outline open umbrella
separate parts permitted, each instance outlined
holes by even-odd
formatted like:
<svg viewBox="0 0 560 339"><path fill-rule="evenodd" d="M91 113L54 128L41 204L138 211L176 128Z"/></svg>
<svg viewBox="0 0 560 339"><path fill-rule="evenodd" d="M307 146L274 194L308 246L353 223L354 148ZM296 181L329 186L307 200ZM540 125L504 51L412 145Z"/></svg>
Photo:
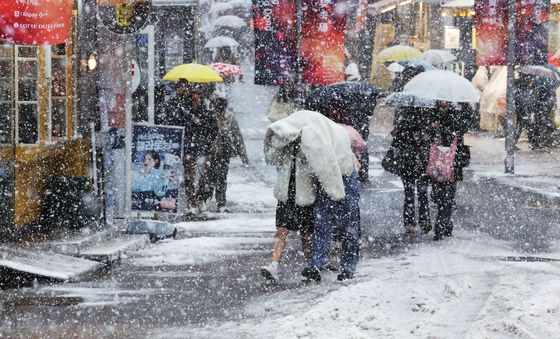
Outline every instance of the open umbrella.
<svg viewBox="0 0 560 339"><path fill-rule="evenodd" d="M164 76L163 80L170 81L174 81L185 80L189 82L198 83L224 82L223 80L217 72L213 69L208 66L199 64L189 63L191 64L184 64L177 66L172 69Z"/></svg>
<svg viewBox="0 0 560 339"><path fill-rule="evenodd" d="M395 73L402 72L405 68L407 66L417 66L423 68L424 71L430 70L434 70L435 68L433 65L423 60L416 60L412 59L414 60L406 60L395 62L389 65L388 68L391 71Z"/></svg>
<svg viewBox="0 0 560 339"><path fill-rule="evenodd" d="M394 92L386 97L382 104L386 106L399 107L415 107L434 108L436 105L436 100L425 99L401 92Z"/></svg>
<svg viewBox="0 0 560 339"><path fill-rule="evenodd" d="M252 2L251 1L239 0L231 0L233 1L229 1L228 4L235 8L247 8L251 7Z"/></svg>
<svg viewBox="0 0 560 339"><path fill-rule="evenodd" d="M228 11L233 9L233 6L231 4L227 3L215 3L217 4L213 4L209 11L212 13L219 13Z"/></svg>
<svg viewBox="0 0 560 339"><path fill-rule="evenodd" d="M518 72L529 75L537 76L550 79L556 80L560 80L560 72L553 67L555 66L522 66L517 69Z"/></svg>
<svg viewBox="0 0 560 339"><path fill-rule="evenodd" d="M234 39L230 37L224 36L216 36L207 41L205 45L203 46L206 48L212 48L231 47L238 47L239 43Z"/></svg>
<svg viewBox="0 0 560 339"><path fill-rule="evenodd" d="M217 19L213 21L213 25L215 26L224 27L230 27L235 28L244 27L247 25L245 21L237 16L231 15L227 15L219 17Z"/></svg>
<svg viewBox="0 0 560 339"><path fill-rule="evenodd" d="M398 46L393 46L385 49L378 53L375 59L380 62L387 62L416 59L420 60L424 58L422 52L414 47L403 45L396 45Z"/></svg>
<svg viewBox="0 0 560 339"><path fill-rule="evenodd" d="M478 102L480 99L480 94L471 82L455 73L451 71L437 70L434 70L421 73L413 78L404 86L403 93L415 96L419 98L455 102Z"/></svg>
<svg viewBox="0 0 560 339"><path fill-rule="evenodd" d="M337 122L348 123L348 121L342 121L346 118L353 119L355 115L366 116L371 116L376 105L380 93L377 88L369 84L361 82L342 82L318 88L310 92L306 97L305 104L308 109L317 111L327 116ZM342 112L334 112L333 108L342 110ZM345 116L340 116L341 113Z"/></svg>
<svg viewBox="0 0 560 339"><path fill-rule="evenodd" d="M223 77L227 77L235 75L242 75L243 73L240 67L239 66L225 63L214 63L209 65L210 67L216 71Z"/></svg>
<svg viewBox="0 0 560 339"><path fill-rule="evenodd" d="M446 50L437 49L433 49L427 51L423 53L424 57L424 60L433 65L441 65L449 63L454 61L456 58L452 53Z"/></svg>

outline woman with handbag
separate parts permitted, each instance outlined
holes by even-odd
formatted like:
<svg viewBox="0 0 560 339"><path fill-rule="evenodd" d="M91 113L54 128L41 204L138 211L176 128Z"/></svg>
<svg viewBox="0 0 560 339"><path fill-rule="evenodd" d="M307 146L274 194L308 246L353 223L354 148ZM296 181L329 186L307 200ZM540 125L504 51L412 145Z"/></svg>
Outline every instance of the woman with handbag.
<svg viewBox="0 0 560 339"><path fill-rule="evenodd" d="M405 234L414 234L416 230L416 216L415 200L418 199L419 221L420 229L426 234L432 229L430 218L428 195L428 187L430 181L426 175L426 166L433 133L431 116L428 109L417 107L398 107L399 118L395 127L391 133L393 141L382 163L384 169L401 177L404 187L404 199L403 214Z"/></svg>
<svg viewBox="0 0 560 339"><path fill-rule="evenodd" d="M434 121L433 126L435 134L434 144L432 144L428 161L428 173L432 181L432 200L437 206L437 216L434 227L434 235L433 240L437 241L452 235L453 227L451 219L452 209L454 204L457 182L463 180L463 168L469 165L470 161L470 151L468 147L464 145L464 135L467 131L469 126L470 112L468 104L460 104L459 108L455 107L452 103L443 101L438 101L433 113ZM444 160L439 163L445 168L434 170L435 166L433 156L437 149L442 148L448 148L447 153L448 161ZM450 175L441 175L448 171Z"/></svg>

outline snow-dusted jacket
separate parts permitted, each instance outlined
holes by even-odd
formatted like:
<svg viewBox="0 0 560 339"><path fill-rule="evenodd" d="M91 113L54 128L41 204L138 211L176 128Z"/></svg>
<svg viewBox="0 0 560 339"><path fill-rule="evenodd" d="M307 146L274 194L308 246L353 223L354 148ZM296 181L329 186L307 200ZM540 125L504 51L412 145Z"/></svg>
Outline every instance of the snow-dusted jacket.
<svg viewBox="0 0 560 339"><path fill-rule="evenodd" d="M278 172L277 182L274 193L276 199L283 202L288 201L288 191L293 153L293 148L289 145L300 137L300 146L296 156L295 182L296 186L296 205L301 206L308 206L315 202L316 194L314 184L316 178L329 197L336 201L342 200L345 196L344 186L342 177L350 175L353 169L352 153L350 139L345 129L319 113L311 111L302 110L294 113L268 126L265 136L264 147L265 158L266 162L277 166Z"/></svg>

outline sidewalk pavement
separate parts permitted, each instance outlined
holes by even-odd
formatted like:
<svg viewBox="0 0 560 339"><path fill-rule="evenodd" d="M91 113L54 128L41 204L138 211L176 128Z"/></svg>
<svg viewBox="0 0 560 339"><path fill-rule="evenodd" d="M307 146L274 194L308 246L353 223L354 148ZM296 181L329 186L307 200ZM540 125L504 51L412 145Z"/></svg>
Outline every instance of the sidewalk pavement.
<svg viewBox="0 0 560 339"><path fill-rule="evenodd" d="M560 205L560 148L549 148L537 150L532 150L526 138L522 138L517 146L519 150L515 153L515 174L506 174L504 162L505 156L505 139L482 134L469 133L465 137L465 143L471 147L471 164L466 170L473 177L494 180L498 183L527 192L533 193L541 196L547 200L553 200L555 205ZM385 106L378 106L372 119L372 130L374 134L383 135L388 135L392 129L393 108Z"/></svg>

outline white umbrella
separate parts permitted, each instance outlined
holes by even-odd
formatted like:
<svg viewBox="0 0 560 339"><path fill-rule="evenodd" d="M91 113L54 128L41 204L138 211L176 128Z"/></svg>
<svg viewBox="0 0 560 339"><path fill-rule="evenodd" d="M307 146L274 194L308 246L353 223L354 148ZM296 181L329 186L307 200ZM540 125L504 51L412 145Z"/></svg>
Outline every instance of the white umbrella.
<svg viewBox="0 0 560 339"><path fill-rule="evenodd" d="M248 8L252 5L252 2L251 1L239 0L233 0L226 3L228 4L235 8L235 7L239 7Z"/></svg>
<svg viewBox="0 0 560 339"><path fill-rule="evenodd" d="M247 25L244 20L236 16L232 15L227 15L219 17L217 19L213 21L213 25L215 26L230 27L236 28L240 27L244 27Z"/></svg>
<svg viewBox="0 0 560 339"><path fill-rule="evenodd" d="M217 36L213 38L212 38L206 42L207 43L203 46L206 48L211 48L230 47L235 47L239 46L239 43L234 39L229 37L223 36Z"/></svg>
<svg viewBox="0 0 560 339"><path fill-rule="evenodd" d="M394 73L398 73L403 71L405 67L400 64L397 62L393 62L386 68L390 71Z"/></svg>
<svg viewBox="0 0 560 339"><path fill-rule="evenodd" d="M427 51L423 53L424 57L424 60L434 65L439 65L446 64L455 60L456 60L456 58L453 54L446 50L441 50L433 49Z"/></svg>
<svg viewBox="0 0 560 339"><path fill-rule="evenodd" d="M409 81L403 89L403 93L413 95L419 98L455 102L478 102L480 99L480 94L471 82L455 73L451 71L439 70L431 70L419 74Z"/></svg>
<svg viewBox="0 0 560 339"><path fill-rule="evenodd" d="M211 6L210 11L212 13L218 13L227 11L233 9L233 6L229 3L217 3Z"/></svg>

